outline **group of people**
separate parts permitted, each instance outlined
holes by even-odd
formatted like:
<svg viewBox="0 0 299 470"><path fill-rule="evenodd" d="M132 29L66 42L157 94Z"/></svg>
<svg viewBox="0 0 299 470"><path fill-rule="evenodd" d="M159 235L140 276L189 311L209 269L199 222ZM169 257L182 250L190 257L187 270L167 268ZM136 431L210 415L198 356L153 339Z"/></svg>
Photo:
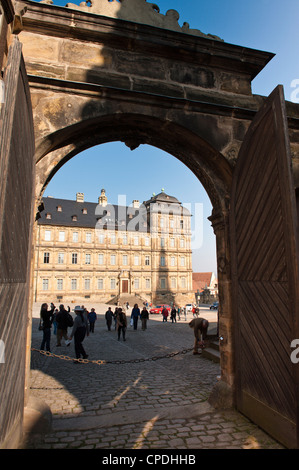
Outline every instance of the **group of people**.
<svg viewBox="0 0 299 470"><path fill-rule="evenodd" d="M60 305L59 311L52 302L48 310L48 304L44 303L41 307L40 316L40 328L43 332L43 337L40 350L50 351L51 328L54 323L56 327L57 347L61 346L61 341L64 337L67 346L69 346L73 338L76 358L75 362L78 363L80 358L86 359L88 356L84 348L83 343L85 336L89 336L89 332L94 332L94 328L97 317L94 307L89 313L84 306L77 306L73 309L76 315L74 321L70 311L70 306L65 310L64 305ZM114 321L119 341L121 336L124 342L126 341L127 317L125 310L118 306L113 313L110 306L105 314L105 318L108 330L111 331L112 322ZM194 341L193 354L199 354L198 349L204 347L209 325L208 320L198 317L192 319L189 323L190 328L194 329ZM147 322L149 318L149 313L145 305L141 311L136 303L132 309L130 323L134 330L137 330L138 320L141 320L143 331L147 329ZM174 305L171 311L171 317L172 321L176 321L176 310ZM165 307L162 311L163 321L167 321L168 311ZM69 327L72 327L72 331L69 337L67 331ZM128 311L129 307L127 304L126 308Z"/></svg>
<svg viewBox="0 0 299 470"><path fill-rule="evenodd" d="M118 339L120 339L121 331L124 341L125 339L125 331L127 327L127 313L130 308L128 302L124 308L117 306L113 312L110 306L105 314L105 318L108 330L111 331L113 320L115 329L118 333ZM149 313L145 305L142 310L139 309L138 304L135 304L132 310L130 320L130 326L133 326L133 330L137 330L138 320L141 319L142 327L143 331L147 329L147 322L149 318Z"/></svg>
<svg viewBox="0 0 299 470"><path fill-rule="evenodd" d="M75 316L75 320L70 313L70 307L65 310L64 305L60 305L58 310L52 302L48 310L48 304L44 303L41 307L40 316L40 328L43 332L43 337L40 348L42 351L46 346L46 351L50 352L51 330L53 324L54 326L54 334L56 334L57 340L56 346L60 348L62 338L64 338L67 346L69 346L74 337L74 343L76 359L76 364L81 356L85 359L88 357L83 346L83 341L86 335L88 336L90 332L94 332L94 328L97 317L97 315L93 307L89 313L84 306L77 306L74 308ZM71 335L68 335L68 327L72 327Z"/></svg>

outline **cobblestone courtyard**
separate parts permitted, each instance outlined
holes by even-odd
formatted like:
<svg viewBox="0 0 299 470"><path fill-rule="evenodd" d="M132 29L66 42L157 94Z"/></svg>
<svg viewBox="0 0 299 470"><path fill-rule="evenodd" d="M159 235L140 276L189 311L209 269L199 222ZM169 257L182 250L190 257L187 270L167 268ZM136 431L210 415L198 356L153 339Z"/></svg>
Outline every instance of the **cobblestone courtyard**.
<svg viewBox="0 0 299 470"><path fill-rule="evenodd" d="M26 443L26 448L37 449L79 448L120 449L239 449L247 448L278 449L282 447L256 426L234 410L217 411L208 404L207 400L220 374L220 366L205 358L192 355L193 332L188 325L191 317L174 323L163 323L160 317L151 315L146 332L142 331L140 321L137 332L128 326L126 342L118 341L116 332L107 330L104 317L106 306L101 305L96 308L98 316L94 333L83 341L89 360L104 360L113 362L102 364L89 363L76 364L71 360L45 356L36 351L32 351L31 375L31 395L48 403L53 416L51 433L36 436ZM56 338L52 331L51 350L54 354L74 357L74 345L56 347ZM36 308L33 321L32 347L39 350L42 334L38 329L38 316ZM207 316L212 315L208 310L200 314ZM216 324L210 317L214 329ZM172 355L175 351L181 354Z"/></svg>

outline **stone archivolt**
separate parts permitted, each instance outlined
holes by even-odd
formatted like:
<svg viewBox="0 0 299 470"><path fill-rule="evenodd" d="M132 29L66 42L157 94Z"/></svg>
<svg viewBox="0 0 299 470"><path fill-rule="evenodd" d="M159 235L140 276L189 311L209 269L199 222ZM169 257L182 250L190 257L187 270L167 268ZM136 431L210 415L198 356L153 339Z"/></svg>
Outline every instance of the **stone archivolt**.
<svg viewBox="0 0 299 470"><path fill-rule="evenodd" d="M181 28L178 22L180 15L176 10L171 9L167 11L165 15L160 13L160 9L155 3L149 3L145 0L91 0L86 2L82 2L78 5L71 3L67 3L66 7L77 10L85 11L90 13L109 17L153 26L161 28L185 33L193 35L222 41L218 36L211 35L207 35L196 29L190 29L189 25L186 21ZM53 4L53 0L43 0L39 3L44 3Z"/></svg>

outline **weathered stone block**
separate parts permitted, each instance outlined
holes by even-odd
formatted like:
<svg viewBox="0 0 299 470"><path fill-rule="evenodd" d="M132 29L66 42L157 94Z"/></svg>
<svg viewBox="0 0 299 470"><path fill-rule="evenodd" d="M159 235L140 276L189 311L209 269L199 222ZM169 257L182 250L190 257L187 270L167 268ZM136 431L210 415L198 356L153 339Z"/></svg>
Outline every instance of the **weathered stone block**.
<svg viewBox="0 0 299 470"><path fill-rule="evenodd" d="M31 58L40 63L49 62L58 62L59 47L60 43L60 39L46 36L33 34L25 32L22 32L19 37L22 43L23 47L22 46L23 53L26 58Z"/></svg>
<svg viewBox="0 0 299 470"><path fill-rule="evenodd" d="M198 67L194 67L189 64L185 66L180 63L175 63L170 69L169 74L170 80L175 82L182 83L188 85L192 85L205 88L215 88L215 79L214 74L211 70L205 69Z"/></svg>
<svg viewBox="0 0 299 470"><path fill-rule="evenodd" d="M82 47L82 43L78 41L70 40L64 40L60 48L59 58L61 62L68 63L72 65L78 65L83 68L92 69L90 68L97 67L110 68L112 63L113 55L108 48L100 44L94 44L84 43L84 47Z"/></svg>
<svg viewBox="0 0 299 470"><path fill-rule="evenodd" d="M224 91L239 94L249 95L252 93L251 90L251 81L250 77L246 78L239 76L234 75L225 73L221 73L219 78L220 82L220 89Z"/></svg>

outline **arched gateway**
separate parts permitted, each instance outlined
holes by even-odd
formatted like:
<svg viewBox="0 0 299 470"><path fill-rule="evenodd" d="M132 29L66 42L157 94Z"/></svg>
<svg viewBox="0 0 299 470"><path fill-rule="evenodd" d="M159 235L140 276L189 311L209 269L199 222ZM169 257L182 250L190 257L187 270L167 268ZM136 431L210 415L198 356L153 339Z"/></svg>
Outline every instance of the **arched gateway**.
<svg viewBox="0 0 299 470"><path fill-rule="evenodd" d="M0 50L6 96L1 109L1 182L0 217L1 267L0 336L5 345L6 366L0 369L2 402L0 447L16 446L21 430L24 397L28 400L26 388L30 351L30 321L26 332L23 319L27 315L30 288L31 244L34 223L29 216L37 213L44 189L57 170L72 156L96 144L121 140L133 150L141 144L150 144L166 151L182 161L201 181L213 204L212 222L216 236L220 303L221 369L221 389L225 388L234 405L288 447L299 447L298 417L298 368L290 360L292 339L299 338L298 309L297 223L295 194L299 153L299 108L289 103L285 104L280 86L267 98L252 95L251 82L272 58L272 54L228 44L218 38L178 24L179 14L172 9L162 16L158 7L143 0L94 0L90 5L59 7L46 2L17 1L13 8L8 0L1 0L5 17L1 43L8 46ZM22 340L14 347L21 330ZM12 324L20 326L18 333Z"/></svg>

